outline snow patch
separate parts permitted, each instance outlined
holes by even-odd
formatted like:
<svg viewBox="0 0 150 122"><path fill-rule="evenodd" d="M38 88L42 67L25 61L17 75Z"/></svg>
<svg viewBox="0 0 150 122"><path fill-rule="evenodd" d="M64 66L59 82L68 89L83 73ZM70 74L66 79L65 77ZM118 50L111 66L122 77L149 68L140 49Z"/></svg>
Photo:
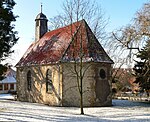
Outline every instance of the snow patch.
<svg viewBox="0 0 150 122"><path fill-rule="evenodd" d="M113 106L111 107L94 107L84 108L84 111L85 115L80 115L80 108L74 107L54 107L43 105L44 104L32 103L22 102L16 101L0 100L0 109L1 107L0 114L0 121L22 121L43 122L80 122L114 122L118 121L127 122L149 122L150 120L150 104L146 103L142 103L129 101L125 100L113 100Z"/></svg>

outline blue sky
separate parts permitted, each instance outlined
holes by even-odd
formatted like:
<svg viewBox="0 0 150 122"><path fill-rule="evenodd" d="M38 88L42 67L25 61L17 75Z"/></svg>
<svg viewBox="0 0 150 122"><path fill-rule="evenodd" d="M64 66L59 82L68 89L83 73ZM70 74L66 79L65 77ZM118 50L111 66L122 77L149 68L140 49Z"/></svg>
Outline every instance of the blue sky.
<svg viewBox="0 0 150 122"><path fill-rule="evenodd" d="M20 38L17 45L14 46L15 53L12 56L8 61L8 62L12 61L11 62L14 66L19 60L25 52L29 45L34 41L35 27L35 19L36 15L40 12L40 4L43 3L43 13L47 16L48 20L50 18L54 18L52 17L57 15L57 14L62 12L62 4L64 0L15 0L16 4L16 5L13 11L14 11L14 14L19 16L19 17L15 23L16 27L15 30L18 31L18 35ZM148 2L150 0L96 0L96 1L101 7L105 13L105 18L109 17L109 23L106 29L106 30L110 32L116 29L126 25L130 23L131 21L135 16L136 11L140 9L144 3Z"/></svg>

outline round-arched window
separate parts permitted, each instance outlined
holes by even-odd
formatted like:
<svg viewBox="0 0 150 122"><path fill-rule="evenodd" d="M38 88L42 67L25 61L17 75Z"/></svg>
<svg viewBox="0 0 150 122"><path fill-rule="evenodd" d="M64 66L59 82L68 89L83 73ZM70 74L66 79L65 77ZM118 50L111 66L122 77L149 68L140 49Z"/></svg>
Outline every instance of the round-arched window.
<svg viewBox="0 0 150 122"><path fill-rule="evenodd" d="M100 69L100 70L99 74L101 79L105 79L106 77L106 73L104 69Z"/></svg>
<svg viewBox="0 0 150 122"><path fill-rule="evenodd" d="M52 70L48 69L46 73L46 92L52 93L53 89L52 76Z"/></svg>
<svg viewBox="0 0 150 122"><path fill-rule="evenodd" d="M30 69L27 73L27 88L30 92L32 84L32 79L31 81L32 78L31 73Z"/></svg>

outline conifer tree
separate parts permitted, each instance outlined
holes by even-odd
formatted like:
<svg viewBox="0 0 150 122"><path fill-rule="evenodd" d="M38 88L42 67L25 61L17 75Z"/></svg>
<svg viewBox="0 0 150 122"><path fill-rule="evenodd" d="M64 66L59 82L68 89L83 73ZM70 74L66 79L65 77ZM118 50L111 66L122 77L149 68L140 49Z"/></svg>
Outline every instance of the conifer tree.
<svg viewBox="0 0 150 122"><path fill-rule="evenodd" d="M17 32L15 31L14 30L14 26L13 22L15 22L17 17L17 16L14 15L12 10L15 5L15 4L14 0L0 0L0 78L4 71L4 69L6 70L5 66L1 64L3 60L5 60L12 52L13 54L13 50L10 48L12 48L15 43L16 45L16 43L18 39L16 36Z"/></svg>
<svg viewBox="0 0 150 122"><path fill-rule="evenodd" d="M141 90L146 92L147 94L147 96L149 96L149 92L148 92L150 89L150 40L148 40L144 48L140 51L139 52L137 55L137 58L141 59L139 60L141 61L136 61L136 65L134 67L135 74L134 74L136 78L135 83L138 83L140 88L141 88Z"/></svg>

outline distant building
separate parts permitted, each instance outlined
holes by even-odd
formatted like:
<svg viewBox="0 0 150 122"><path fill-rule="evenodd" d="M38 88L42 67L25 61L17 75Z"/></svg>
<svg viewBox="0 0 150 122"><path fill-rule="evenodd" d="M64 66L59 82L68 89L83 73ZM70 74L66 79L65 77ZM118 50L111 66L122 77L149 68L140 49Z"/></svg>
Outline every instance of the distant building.
<svg viewBox="0 0 150 122"><path fill-rule="evenodd" d="M132 92L136 92L140 89L139 88L138 84L134 83L135 79L134 75L133 77L133 72L134 72L132 68L114 68L112 71L113 74L111 75L116 78L113 79L117 81L115 82L119 82L118 83L114 83L112 84L112 88L118 89L117 86L117 84L119 88L120 87L119 89L121 90L119 91L126 92L130 91Z"/></svg>
<svg viewBox="0 0 150 122"><path fill-rule="evenodd" d="M2 93L15 92L16 90L16 73L12 68L8 68L4 79L0 81L0 93Z"/></svg>
<svg viewBox="0 0 150 122"><path fill-rule="evenodd" d="M37 16L35 20L36 24L35 31L35 42L32 43L26 52L17 64L17 93L18 100L22 101L37 102L57 106L80 106L80 97L79 92L77 86L81 84L76 83L76 76L73 72L76 65L77 71L79 68L80 56L79 52L81 51L81 39L82 37L82 42L83 60L83 70L87 69L84 76L83 81L83 102L84 106L112 106L111 87L111 65L113 62L104 50L101 45L98 41L88 25L85 20L78 21L70 25L47 32L47 19L45 15L41 12Z"/></svg>

